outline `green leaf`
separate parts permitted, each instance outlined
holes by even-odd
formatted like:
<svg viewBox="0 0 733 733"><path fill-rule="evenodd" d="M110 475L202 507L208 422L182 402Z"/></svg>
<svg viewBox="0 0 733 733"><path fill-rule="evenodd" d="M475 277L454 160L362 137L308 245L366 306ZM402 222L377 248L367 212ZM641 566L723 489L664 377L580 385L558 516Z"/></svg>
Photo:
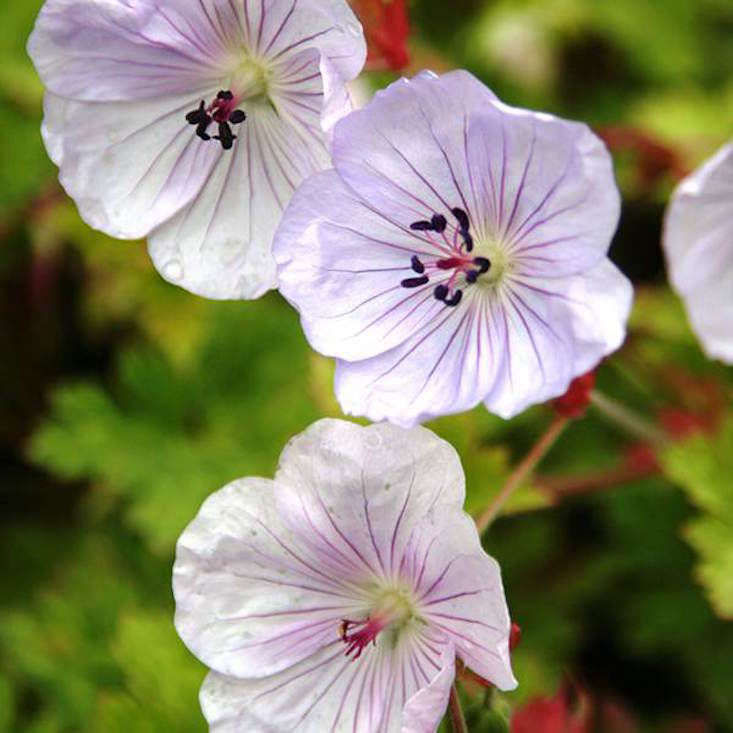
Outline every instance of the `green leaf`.
<svg viewBox="0 0 733 733"><path fill-rule="evenodd" d="M699 580L705 586L710 600L717 613L725 618L733 618L733 480L733 418L728 418L717 436L698 435L683 442L674 444L663 452L662 462L667 475L684 489L690 500L702 511L702 516L686 527L685 536L701 557L696 573Z"/></svg>

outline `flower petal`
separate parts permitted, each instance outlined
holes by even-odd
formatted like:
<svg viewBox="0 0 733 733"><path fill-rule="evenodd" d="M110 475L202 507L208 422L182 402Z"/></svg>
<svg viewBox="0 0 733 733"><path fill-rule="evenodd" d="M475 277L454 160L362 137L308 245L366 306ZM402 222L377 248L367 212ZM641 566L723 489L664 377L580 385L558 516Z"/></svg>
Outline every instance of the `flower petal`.
<svg viewBox="0 0 733 733"><path fill-rule="evenodd" d="M466 154L464 125L455 121L468 119L495 99L494 94L466 71L454 71L439 77L431 73L422 73L410 80L402 79L376 94L370 104L345 118L334 129L333 154L335 167L348 186L352 187L369 205L386 217L404 227L419 219L429 219L434 212L448 215L452 207L460 206L470 213L479 207L471 197L470 176Z"/></svg>
<svg viewBox="0 0 733 733"><path fill-rule="evenodd" d="M175 214L198 194L222 153L218 146L208 145L191 133L184 118L187 111L196 107L201 97L195 92L187 95L139 101L134 103L95 103L71 101L51 94L46 95L43 137L51 157L60 168L60 181L70 196L75 199L82 218L91 226L119 238L139 238Z"/></svg>
<svg viewBox="0 0 733 733"><path fill-rule="evenodd" d="M424 73L409 81L402 79L376 95L373 101L341 122L334 131L334 165L348 186L358 193L370 207L403 226L437 213L449 216L452 207L462 207L468 214L474 238L509 242L509 249L522 259L523 271L554 276L578 273L599 261L606 253L618 221L621 200L614 182L611 158L601 140L584 125L504 105L466 72L454 72L438 77Z"/></svg>
<svg viewBox="0 0 733 733"><path fill-rule="evenodd" d="M433 310L432 289L428 294L400 287L400 280L414 274L410 268L411 254L429 249L426 242L408 229L396 226L366 205L347 187L335 171L330 170L308 178L295 194L275 235L273 252L278 264L279 287L282 294L301 312L303 327L310 343L319 352L349 360L370 358L404 342L424 319L426 310Z"/></svg>
<svg viewBox="0 0 733 733"><path fill-rule="evenodd" d="M343 645L339 638L340 620L360 612L363 604L344 571L338 572L314 561L308 548L295 533L283 525L275 502L279 487L269 480L248 478L233 482L211 496L179 539L172 583L176 600L176 627L182 639L199 658L218 672L243 677L262 677L276 673L305 659L321 648L336 644L343 656Z"/></svg>
<svg viewBox="0 0 733 733"><path fill-rule="evenodd" d="M397 733L402 730L423 732L429 730L424 726L431 717L434 731L445 707L440 710L440 699L454 677L454 649L443 637L427 634L389 650L371 647L356 661L344 657L342 646L326 648L299 664L274 676L257 680L238 679L214 673L208 675L201 689L201 706L213 733L276 733L292 730L308 733L331 731L335 733Z"/></svg>
<svg viewBox="0 0 733 733"><path fill-rule="evenodd" d="M46 0L28 43L28 51L46 87L56 95L86 101L111 101L132 100L184 94L202 86L214 85L221 74L221 64L227 53L224 27L239 26L233 5L215 0L187 3L185 9L177 8L176 3L142 0L132 3L119 0Z"/></svg>
<svg viewBox="0 0 733 733"><path fill-rule="evenodd" d="M380 355L357 362L336 361L335 391L342 408L348 414L365 416L374 421L386 419L405 428L440 415L455 413L470 409L484 399L496 382L505 358L505 334L500 310L494 303L468 292L459 307L447 308L432 297L432 289L427 289L425 307L411 337L398 346Z"/></svg>
<svg viewBox="0 0 733 733"><path fill-rule="evenodd" d="M517 684L512 672L509 652L510 620L498 564L482 550L474 521L466 513L446 513L426 516L425 521L417 527L401 558L401 571L412 579L415 585L416 605L429 627L444 633L455 647L456 653L469 667L501 689L513 689Z"/></svg>
<svg viewBox="0 0 733 733"><path fill-rule="evenodd" d="M692 327L709 357L733 363L733 297L733 184L733 143L729 143L681 183L674 193L666 214L663 242L670 281L684 301Z"/></svg>
<svg viewBox="0 0 733 733"><path fill-rule="evenodd" d="M451 687L455 677L455 667L454 654L444 654L442 667L429 684L421 689L408 700L404 708L401 733L434 733L439 725L446 709Z"/></svg>
<svg viewBox="0 0 733 733"><path fill-rule="evenodd" d="M467 293L459 307L449 309L434 300L427 300L432 310L407 341L383 354L356 362L337 361L335 391L345 413L365 416L372 420L386 419L405 427L445 414L468 410L482 400L491 411L508 419L528 407L564 393L572 379L594 367L604 356L618 348L623 340L632 297L631 283L607 259L583 275L560 278L517 278L498 295Z"/></svg>
<svg viewBox="0 0 733 733"><path fill-rule="evenodd" d="M281 514L294 531L300 527L312 552L324 562L338 558L350 568L354 577L393 579L404 548L416 523L433 513L460 513L464 498L464 477L458 456L452 446L422 427L407 432L387 423L363 427L345 421L325 419L319 421L289 443L282 455L276 481L285 488L279 493Z"/></svg>
<svg viewBox="0 0 733 733"><path fill-rule="evenodd" d="M505 349L506 356L495 385L484 401L489 410L510 419L527 407L563 394L573 379L595 367L606 356L619 348L624 339L633 296L632 283L605 257L598 265L580 275L561 278L516 278L505 300L502 316L507 321Z"/></svg>
<svg viewBox="0 0 733 733"><path fill-rule="evenodd" d="M615 183L612 160L603 142L584 124L565 120L546 114L511 107L496 100L471 117L467 127L465 155L471 162L471 192L482 204L486 221L477 223L476 237L502 241L518 273L537 276L556 277L580 273L599 262L607 252L620 215L620 196Z"/></svg>

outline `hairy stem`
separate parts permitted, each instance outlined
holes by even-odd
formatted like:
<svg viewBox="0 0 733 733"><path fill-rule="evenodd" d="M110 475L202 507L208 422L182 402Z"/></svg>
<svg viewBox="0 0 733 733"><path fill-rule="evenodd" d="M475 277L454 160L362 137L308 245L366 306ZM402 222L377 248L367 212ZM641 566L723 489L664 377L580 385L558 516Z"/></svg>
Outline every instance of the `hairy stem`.
<svg viewBox="0 0 733 733"><path fill-rule="evenodd" d="M468 729L460 702L455 683L453 683L450 692L448 709L453 733L468 733Z"/></svg>
<svg viewBox="0 0 733 733"><path fill-rule="evenodd" d="M610 420L618 425L631 434L645 441L658 445L666 442L667 438L663 432L650 422L637 414L626 406L594 389L590 396L591 402L596 408Z"/></svg>
<svg viewBox="0 0 733 733"><path fill-rule="evenodd" d="M515 467L502 488L486 509L475 521L480 535L484 532L499 513L505 503L514 491L533 470L562 433L570 419L563 416L557 416L521 462Z"/></svg>

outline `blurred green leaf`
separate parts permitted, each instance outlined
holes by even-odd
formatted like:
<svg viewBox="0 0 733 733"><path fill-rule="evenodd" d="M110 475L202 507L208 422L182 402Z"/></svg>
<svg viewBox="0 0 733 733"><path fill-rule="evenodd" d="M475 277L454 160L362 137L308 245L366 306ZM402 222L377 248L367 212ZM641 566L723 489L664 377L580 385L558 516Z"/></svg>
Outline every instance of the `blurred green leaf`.
<svg viewBox="0 0 733 733"><path fill-rule="evenodd" d="M703 516L689 525L685 534L702 558L697 570L698 579L705 585L714 608L722 617L733 618L733 480L733 418L729 418L716 436L697 435L687 441L672 444L664 453L662 459L665 470L672 480L684 488L692 502L703 512Z"/></svg>

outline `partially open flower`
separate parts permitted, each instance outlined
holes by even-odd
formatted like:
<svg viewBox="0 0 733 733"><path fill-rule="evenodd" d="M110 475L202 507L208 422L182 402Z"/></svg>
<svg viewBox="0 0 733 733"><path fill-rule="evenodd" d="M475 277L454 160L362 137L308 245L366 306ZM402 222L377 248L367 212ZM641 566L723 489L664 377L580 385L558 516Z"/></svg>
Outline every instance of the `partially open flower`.
<svg viewBox="0 0 733 733"><path fill-rule="evenodd" d="M118 238L149 237L149 251L156 266L166 279L201 295L216 298L254 298L276 285L275 265L271 255L272 235L292 192L304 177L329 165L324 128L349 109L344 83L359 74L366 56L362 29L344 0L134 0L46 0L27 48L47 89L43 135L50 156L60 169L60 180L88 224Z"/></svg>
<svg viewBox="0 0 733 733"><path fill-rule="evenodd" d="M705 351L711 357L733 364L733 143L729 143L679 184L673 195L666 214L663 241L669 278L672 285L684 301L690 322Z"/></svg>
<svg viewBox="0 0 733 733"><path fill-rule="evenodd" d="M563 394L573 378L588 371L622 343L632 295L630 284L605 256L620 212L610 157L602 143L585 125L506 106L470 74L458 70L440 77L428 74L397 82L334 127L334 169L311 176L295 195L274 238L282 292L299 310L306 335L315 350L337 358L336 393L348 413L408 426L438 415L468 410L481 401L496 414L509 418L529 405Z"/></svg>
<svg viewBox="0 0 733 733"><path fill-rule="evenodd" d="M178 632L192 651L212 669L200 692L204 713L213 731L259 733L294 730L310 733L326 731L433 733L445 709L457 657L482 677L504 690L516 686L509 660L510 623L497 563L483 552L473 521L463 512L464 476L454 448L423 428L408 431L386 424L364 427L338 420L319 420L284 449L274 481L245 477L212 495L179 540L173 578Z"/></svg>

